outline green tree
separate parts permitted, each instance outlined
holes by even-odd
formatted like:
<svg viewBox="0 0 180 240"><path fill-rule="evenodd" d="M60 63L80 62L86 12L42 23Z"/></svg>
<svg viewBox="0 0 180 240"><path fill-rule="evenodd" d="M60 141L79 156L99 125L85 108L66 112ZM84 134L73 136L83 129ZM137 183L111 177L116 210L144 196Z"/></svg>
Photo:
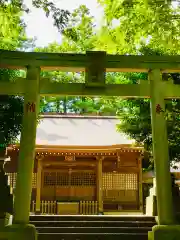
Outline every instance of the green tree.
<svg viewBox="0 0 180 240"><path fill-rule="evenodd" d="M155 1L131 1L99 0L99 1L105 8L105 22L103 27L101 30L101 37L98 39L97 48L104 50L110 53L123 54L156 55L170 55L179 54L180 50L179 39L180 21L179 19L180 7L172 8L171 3L165 4ZM120 132L122 131L134 139L149 151L149 158L150 162L145 166L153 167L152 158L152 140L151 129L150 106L149 100L145 99L130 99L128 100L122 100L118 102L119 106L118 114L121 121L118 127ZM169 146L170 161L178 161L179 157L179 134L178 130L180 125L179 122L179 100L168 100L166 103L166 112ZM129 83L134 84L138 83L139 79L147 80L147 74L141 73L123 73L119 74L122 81L122 75ZM167 74L162 77L167 80L172 79L175 84L180 84L180 74Z"/></svg>
<svg viewBox="0 0 180 240"><path fill-rule="evenodd" d="M71 17L67 26L63 32L63 37L62 44L58 45L57 43L50 44L44 48L35 49L35 51L46 52L63 52L84 53L89 50L95 50L98 37L98 32L95 28L94 18L91 16L89 11L86 6L82 5L72 13ZM48 97L42 98L42 111L55 111L65 113L62 106L68 106L65 108L67 112L73 112L81 114L90 114L94 113L104 115L115 115L117 111L118 107L118 102L117 98L107 98L98 96L96 97ZM57 71L49 72L43 73L43 77L48 77L52 80L55 80L61 82L84 82L85 77L84 73L64 73ZM119 81L119 78L114 78L114 74L107 73L107 82L112 83ZM66 104L63 104L63 98Z"/></svg>
<svg viewBox="0 0 180 240"><path fill-rule="evenodd" d="M95 25L95 21L94 17L90 15L90 11L89 10L85 5L81 5L79 8L75 9L73 13L72 12L71 17L66 27L63 32L64 37L62 47L67 41L69 46L70 45L74 46L74 49L76 53L81 52L79 53L84 53L89 50L91 50L95 48L95 43L97 38L96 36Z"/></svg>
<svg viewBox="0 0 180 240"><path fill-rule="evenodd" d="M104 26L101 31L102 33L100 38L97 47L103 49L107 49L109 52L123 54L137 54L139 48L143 45L149 42L149 47L153 49L161 49L168 54L178 54L180 50L179 36L180 24L179 18L180 16L180 6L174 9L170 3L166 4L161 1L146 1L142 0L136 1L126 1L122 0L118 1L114 0L99 0L100 4L104 6L105 11L104 22Z"/></svg>
<svg viewBox="0 0 180 240"><path fill-rule="evenodd" d="M60 32L63 31L63 30L66 25L68 21L69 15L70 17L70 12L67 10L61 9L56 6L52 1L44 0L32 0L32 4L34 7L43 9L47 17L52 16L53 20L54 20L54 24L58 29ZM24 12L29 13L30 11L26 5L25 5L23 0L12 0L10 1L11 5L7 0L0 0L0 5L4 12L5 11L9 13L9 14L13 14L13 15L20 12ZM9 8L10 6L10 10Z"/></svg>
<svg viewBox="0 0 180 240"><path fill-rule="evenodd" d="M119 102L119 110L118 114L120 121L118 128L119 131L123 132L129 136L134 139L141 145L149 152L148 157L148 165L145 166L153 169L152 146L152 131L151 127L150 104L150 99L126 99ZM165 107L166 111L165 116L166 116L168 137L169 147L170 162L179 161L180 156L180 152L179 148L180 140L179 136L180 132L180 99L173 99L171 100L165 100ZM129 73L129 83L138 83L139 79L145 80L149 79L147 73ZM175 84L179 84L180 82L179 80L180 74L163 74L163 79L167 81L172 79ZM154 51L149 49L144 49L143 54L149 54L147 53L153 54ZM155 52L157 55L163 54Z"/></svg>
<svg viewBox="0 0 180 240"><path fill-rule="evenodd" d="M89 10L87 9L85 5L81 5L79 8L75 9L71 16L71 17L67 26L63 32L63 37L62 44L58 45L57 43L53 43L44 48L36 48L35 51L42 52L68 52L81 53L87 50L93 50L95 42L94 31L93 26L94 28L94 18L90 14ZM62 96L58 97L41 97L41 111L52 111L64 113L73 112L77 113L81 113L94 112L95 110L93 106L93 102L91 98L86 97L71 96L73 97L67 96ZM51 72L42 72L42 77L50 78L53 81L64 83L74 83L72 82L80 83L84 82L84 73L69 73L57 71Z"/></svg>
<svg viewBox="0 0 180 240"><path fill-rule="evenodd" d="M30 47L33 42L31 39L27 39L25 32L25 28L24 24L21 19L22 14L21 12L11 13L11 9L13 9L13 5L7 3L6 8L0 6L0 49L10 50L14 50L26 47ZM18 136L21 128L22 117L23 105L23 97L14 96L0 95L0 142L1 146L9 143L15 140L16 136ZM22 75L21 71L14 70L0 69L0 81L14 81L15 78Z"/></svg>

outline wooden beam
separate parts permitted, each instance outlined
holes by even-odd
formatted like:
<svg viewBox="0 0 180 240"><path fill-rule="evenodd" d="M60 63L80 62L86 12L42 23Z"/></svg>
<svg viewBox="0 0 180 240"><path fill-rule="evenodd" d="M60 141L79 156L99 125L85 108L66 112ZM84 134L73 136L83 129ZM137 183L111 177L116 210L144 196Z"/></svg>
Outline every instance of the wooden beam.
<svg viewBox="0 0 180 240"><path fill-rule="evenodd" d="M71 96L119 96L123 98L150 98L150 85L145 81L138 84L105 84L105 86L99 87L89 87L84 83L64 83L52 82L48 79L41 79L40 84L40 95L47 96L54 96L59 95L66 96L64 95ZM18 78L12 82L8 82L4 81L0 82L0 95L24 95L26 88L26 78ZM180 85L173 84L170 82L166 81L161 82L161 86L163 89L165 99L180 98Z"/></svg>
<svg viewBox="0 0 180 240"><path fill-rule="evenodd" d="M26 83L26 79L22 78L17 78L19 79L14 79L16 80L12 82L4 81L0 82L0 95L24 95L26 90L25 87Z"/></svg>
<svg viewBox="0 0 180 240"><path fill-rule="evenodd" d="M169 83L171 82L163 82L162 81L161 86L163 89L164 98L167 99L171 99L176 98L176 99L180 98L180 85Z"/></svg>
<svg viewBox="0 0 180 240"><path fill-rule="evenodd" d="M36 145L36 151L42 150L45 151L51 151L56 150L60 151L63 150L63 151L68 149L69 150L73 151L74 150L80 150L81 152L83 151L90 150L94 151L98 150L102 151L106 151L106 152L110 150L110 151L115 150L125 149L130 150L142 150L145 148L141 147L135 147L131 144L119 144L115 145L109 145L95 146L71 145L73 146L61 145L62 146L56 145ZM18 144L14 145L12 146L20 147L20 145ZM89 119L89 116L88 117Z"/></svg>
<svg viewBox="0 0 180 240"><path fill-rule="evenodd" d="M43 161L42 164L44 166L48 166L50 165L57 166L55 165L60 166L85 166L83 167L90 166L94 166L95 168L95 163L96 165L95 161L85 162L71 161L67 162L69 161Z"/></svg>
<svg viewBox="0 0 180 240"><path fill-rule="evenodd" d="M47 96L55 96L60 95L65 96L111 96L134 97L140 97L145 98L149 96L150 94L149 89L149 85L145 84L106 84L105 86L99 87L89 87L84 83L66 83L68 84L62 83L52 82L48 79L42 79L40 82L40 95ZM0 95L24 95L25 93L26 80L23 78L18 78L13 82L0 82Z"/></svg>
<svg viewBox="0 0 180 240"><path fill-rule="evenodd" d="M30 65L39 67L43 70L49 70L72 71L76 72L81 71L85 71L85 69L89 64L87 55L85 54L55 53L44 53L28 52L8 51L0 50L0 67L13 68L23 68ZM172 72L180 72L180 56L137 56L111 55L107 55L105 67L107 72L128 72L126 71L135 72L139 71L142 72L147 72L151 69L157 68L163 70L167 72L171 71Z"/></svg>
<svg viewBox="0 0 180 240"><path fill-rule="evenodd" d="M53 83L48 80L42 80L40 84L40 94L43 95L48 95L52 96L59 95L80 96L111 96L132 97L136 97L141 98L139 97L145 98L149 96L150 96L150 89L148 84L106 84L105 86L99 87L87 87L85 83L72 83L62 84L55 82Z"/></svg>

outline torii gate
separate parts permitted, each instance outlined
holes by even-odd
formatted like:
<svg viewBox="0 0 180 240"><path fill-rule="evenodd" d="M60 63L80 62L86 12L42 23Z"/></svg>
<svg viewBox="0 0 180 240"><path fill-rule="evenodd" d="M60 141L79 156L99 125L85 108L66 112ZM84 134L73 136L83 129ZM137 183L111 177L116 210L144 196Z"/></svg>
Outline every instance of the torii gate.
<svg viewBox="0 0 180 240"><path fill-rule="evenodd" d="M174 239L172 234L176 233L175 237L180 236L180 226L175 226L173 209L169 160L166 122L164 116L164 110L165 108L164 99L180 98L180 86L162 80L162 72L180 72L180 56L130 56L108 55L104 52L88 52L84 54L33 53L26 52L6 51L0 50L0 68L23 69L27 69L26 79L18 78L13 82L0 82L0 95L24 95L24 109L23 124L20 143L20 147L17 179L15 195L13 224L8 231L15 231L13 237L11 234L9 239L23 239L34 240L36 235L35 229L31 226L27 227L29 222L30 201L31 197L33 167L34 163L37 119L39 107L39 95L78 95L95 96L99 95L104 96L120 96L123 98L151 98L151 116L152 122L153 154L155 163L157 191L158 215L158 225L153 228L151 236L149 234L149 239L161 239L165 233L169 240ZM48 79L40 79L40 70L49 70L72 71L76 72L81 71L86 71L85 83L63 83L52 82ZM149 77L149 81L138 84L105 84L105 71L110 72L148 72ZM25 235L17 235L21 233Z"/></svg>

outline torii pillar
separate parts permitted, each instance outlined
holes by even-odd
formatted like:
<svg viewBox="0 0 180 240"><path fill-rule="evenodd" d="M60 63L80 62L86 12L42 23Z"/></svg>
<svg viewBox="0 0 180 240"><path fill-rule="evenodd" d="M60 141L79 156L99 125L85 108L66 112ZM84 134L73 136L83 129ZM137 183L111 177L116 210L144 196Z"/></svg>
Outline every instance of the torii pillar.
<svg viewBox="0 0 180 240"><path fill-rule="evenodd" d="M154 226L151 232L148 232L148 240L160 240L162 239L167 240L171 240L180 239L180 226L176 225L174 213L173 208L172 189L170 172L169 153L168 146L167 127L165 117L164 86L163 88L162 75L160 69L154 69L149 72L150 87L151 103L151 115L152 131L153 149L154 165L155 163L156 181L157 204L158 210L158 225Z"/></svg>
<svg viewBox="0 0 180 240"><path fill-rule="evenodd" d="M169 153L168 146L167 127L165 117L165 109L164 94L162 84L162 75L160 69L154 69L149 72L150 87L151 101L151 116L152 132L153 150L154 164L155 164L157 195L158 217L158 221L159 225L173 225L174 221L172 194L171 179L170 172Z"/></svg>
<svg viewBox="0 0 180 240"><path fill-rule="evenodd" d="M14 206L13 223L12 225L7 227L9 234L8 240L33 240L37 239L37 235L35 227L33 225L29 225L29 218L30 206L32 187L32 181L34 164L35 152L36 128L37 124L37 120L39 108L39 87L40 69L36 67L27 67L26 88L24 99L24 108L23 121L21 135L19 156L18 163L18 168L16 185Z"/></svg>

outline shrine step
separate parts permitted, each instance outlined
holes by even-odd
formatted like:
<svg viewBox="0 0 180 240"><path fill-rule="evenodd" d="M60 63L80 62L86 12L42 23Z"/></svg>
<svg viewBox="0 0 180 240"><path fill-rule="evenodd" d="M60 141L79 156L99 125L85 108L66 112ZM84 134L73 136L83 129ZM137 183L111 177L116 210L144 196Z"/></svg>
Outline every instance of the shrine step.
<svg viewBox="0 0 180 240"><path fill-rule="evenodd" d="M127 228L123 227L64 227L37 227L36 230L37 228L38 233L148 233L146 232L151 231L152 228L148 227L138 227L140 228L134 227L130 227L132 228L126 227Z"/></svg>
<svg viewBox="0 0 180 240"><path fill-rule="evenodd" d="M148 240L148 233L156 223L154 217L148 217L144 216L138 217L134 217L126 216L128 217L120 216L52 216L41 216L30 216L30 223L36 226L38 234L38 240L93 240L95 239L100 240L109 240L113 239L130 240Z"/></svg>
<svg viewBox="0 0 180 240"><path fill-rule="evenodd" d="M50 234L45 233L43 234L38 234L38 240L85 240L83 239L88 240L120 240L118 239L125 240L148 240L148 235L144 233L139 234L133 233L82 233L74 233L68 234L70 233L54 233L56 234L48 233Z"/></svg>
<svg viewBox="0 0 180 240"><path fill-rule="evenodd" d="M138 227L136 228L143 227L148 227L152 228L155 224L155 222L151 221L31 221L30 223L34 225L38 228L39 227L125 227L123 228L130 227Z"/></svg>
<svg viewBox="0 0 180 240"><path fill-rule="evenodd" d="M124 216L118 215L120 216L106 215L31 215L30 217L30 221L38 220L39 221L61 221L121 221L143 221L155 221L155 217L140 215L142 216Z"/></svg>

